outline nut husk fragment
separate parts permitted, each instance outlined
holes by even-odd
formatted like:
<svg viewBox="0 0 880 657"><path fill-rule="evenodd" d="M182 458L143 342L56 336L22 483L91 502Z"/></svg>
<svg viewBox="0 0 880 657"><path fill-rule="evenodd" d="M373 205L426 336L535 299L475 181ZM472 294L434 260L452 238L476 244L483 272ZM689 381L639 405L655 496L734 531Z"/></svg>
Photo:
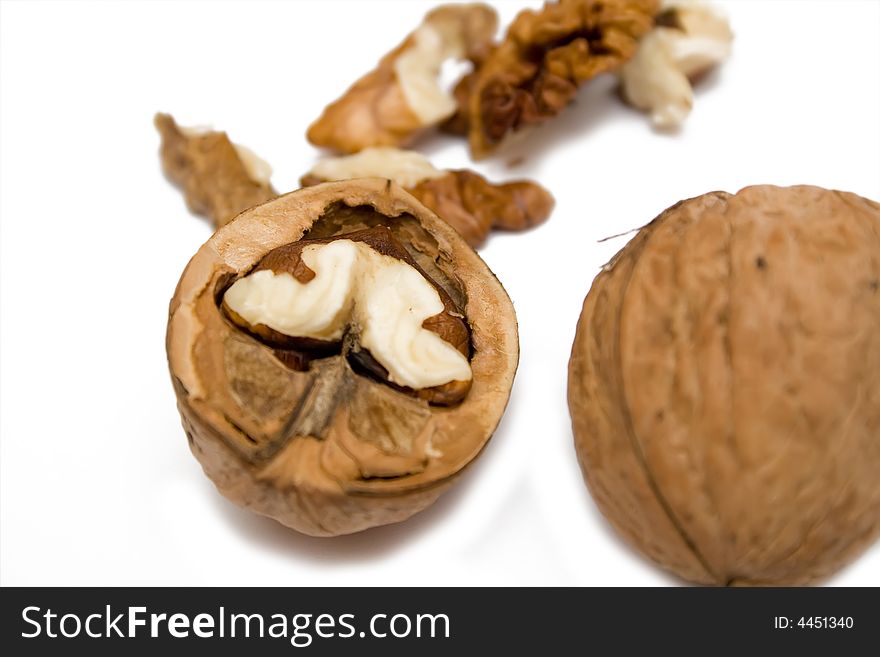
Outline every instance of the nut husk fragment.
<svg viewBox="0 0 880 657"><path fill-rule="evenodd" d="M278 196L268 180L268 166L248 150L232 143L224 132L180 128L169 114L155 115L154 123L162 138L160 154L163 168L167 176L184 190L187 205L192 212L211 218L216 227L223 226L244 210Z"/></svg>
<svg viewBox="0 0 880 657"><path fill-rule="evenodd" d="M756 185L733 195L718 191L675 204L646 227L599 274L585 300L571 355L568 396L578 457L593 498L613 526L646 556L687 580L708 584L802 585L828 576L864 549L880 531L880 265L880 205L852 194L805 186L786 188Z"/></svg>
<svg viewBox="0 0 880 657"><path fill-rule="evenodd" d="M431 504L479 454L495 429L507 402L518 358L516 319L508 296L482 261L455 231L399 187L386 180L366 179L318 185L294 192L251 209L220 230L198 251L184 271L171 304L167 337L169 363L178 404L191 449L221 493L234 502L304 533L320 536L343 534L402 520ZM304 239L326 239L385 226L424 273L461 309L470 333L472 383L461 402L441 408L386 384L369 373L355 371L345 353L336 353L289 366L284 352L232 324L220 308L223 292L271 252Z"/></svg>
<svg viewBox="0 0 880 657"><path fill-rule="evenodd" d="M456 110L454 99L440 88L437 80L442 63L449 58L461 59L478 57L489 46L497 28L497 15L491 7L483 4L451 4L438 7L427 14L422 24L399 45L381 59L377 67L354 83L343 96L325 108L323 114L308 128L307 137L312 144L351 154L371 146L401 146L411 141L427 128L438 124L450 117Z"/></svg>
<svg viewBox="0 0 880 657"><path fill-rule="evenodd" d="M472 170L438 170L417 153L387 148L365 149L357 155L323 160L310 172L301 178L301 184L306 186L329 180L336 180L365 175L386 177L400 184L459 232L472 247L479 247L484 243L491 229L521 231L541 224L548 218L554 205L554 199L546 189L534 182L525 180L494 184Z"/></svg>
<svg viewBox="0 0 880 657"><path fill-rule="evenodd" d="M572 101L579 86L600 74L615 70L635 54L639 39L650 30L659 5L657 0L561 0L547 3L539 10L524 10L514 20L501 43L485 59L470 79L463 80L455 89L459 100L467 98L467 122L471 155L476 158L486 157L510 134L543 122L559 113ZM451 126L461 128L463 119L457 119Z"/></svg>

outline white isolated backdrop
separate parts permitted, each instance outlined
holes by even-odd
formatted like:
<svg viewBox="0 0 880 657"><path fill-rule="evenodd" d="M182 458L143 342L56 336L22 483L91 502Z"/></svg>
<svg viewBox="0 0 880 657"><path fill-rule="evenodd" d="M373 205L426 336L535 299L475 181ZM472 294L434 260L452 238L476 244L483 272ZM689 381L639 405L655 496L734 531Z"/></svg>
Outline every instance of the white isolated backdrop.
<svg viewBox="0 0 880 657"><path fill-rule="evenodd" d="M519 314L522 357L508 412L484 454L435 506L404 523L338 539L311 539L235 507L219 496L187 449L166 367L164 337L167 304L184 265L211 233L208 223L187 213L181 195L161 175L151 115L158 110L172 112L182 124L214 124L271 162L277 189L290 190L319 154L303 138L306 127L326 105L418 24L430 2L3 2L0 6L0 507L0 582L14 585L679 585L620 541L593 506L576 463L565 397L567 360L581 303L596 272L629 239L597 240L643 225L678 199L758 183L812 183L880 199L880 2L722 1L736 32L733 58L698 87L694 112L678 134L652 132L645 117L618 102L610 77L584 87L575 105L541 129L515 152L473 167L495 180L529 176L548 186L558 203L548 223L527 234L495 235L480 253L506 286ZM833 585L880 585L880 545L827 582ZM472 167L463 142L437 135L418 144L441 167ZM495 2L504 24L531 1Z"/></svg>

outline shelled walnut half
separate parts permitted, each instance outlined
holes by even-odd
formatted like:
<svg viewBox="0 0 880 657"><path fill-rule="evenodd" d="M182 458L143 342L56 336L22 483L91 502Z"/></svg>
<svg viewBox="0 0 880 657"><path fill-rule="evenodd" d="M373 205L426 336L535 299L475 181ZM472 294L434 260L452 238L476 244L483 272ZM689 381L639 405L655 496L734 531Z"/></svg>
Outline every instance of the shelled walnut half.
<svg viewBox="0 0 880 657"><path fill-rule="evenodd" d="M457 230L471 246L477 247L484 243L491 229L518 231L530 228L544 222L549 216L555 203L552 195L539 184L529 181L514 181L494 185L472 170L443 170L435 168L427 159L419 153L391 148L369 148L355 155L324 159L317 163L310 172L301 178L301 184L305 186L327 181L366 177L382 177L390 179L403 187Z"/></svg>
<svg viewBox="0 0 880 657"><path fill-rule="evenodd" d="M491 7L483 4L451 4L441 6L428 13L421 25L393 50L383 57L375 69L358 80L341 97L326 108L321 116L308 128L307 137L310 143L350 154L371 146L398 146L407 143L425 129L437 125L455 113L455 99L440 86L439 77L442 64L449 59L474 59L490 44L497 28L497 15Z"/></svg>
<svg viewBox="0 0 880 657"><path fill-rule="evenodd" d="M169 362L179 408L192 451L221 492L236 503L307 534L325 536L343 534L402 520L431 504L479 454L491 436L506 406L518 359L516 320L510 300L490 270L458 234L410 195L388 180L363 179L322 184L294 192L249 210L215 233L187 265L171 304L167 338Z"/></svg>
<svg viewBox="0 0 880 657"><path fill-rule="evenodd" d="M163 168L167 176L183 189L188 207L193 212L210 218L216 227L224 226L242 211L275 197L277 193L270 184L271 167L249 149L230 141L226 133L203 128L187 128L178 126L172 116L160 113L155 116L154 123L162 139L160 154Z"/></svg>
<svg viewBox="0 0 880 657"><path fill-rule="evenodd" d="M664 4L664 9L657 17L657 25L641 40L637 53L620 71L623 98L630 104L649 113L653 124L659 128L672 128L681 124L690 112L693 104L692 81L729 57L733 35L728 21L718 10L702 2L683 2L675 0Z"/></svg>
<svg viewBox="0 0 880 657"><path fill-rule="evenodd" d="M453 122L460 129L466 122L472 157L482 158L494 151L506 137L527 127L539 124L557 115L573 100L579 86L600 74L616 70L636 53L639 39L652 28L659 5L657 0L560 0L546 3L540 10L523 10L514 20L501 43L489 54L470 78L465 78L456 89L459 100L467 102L467 119Z"/></svg>

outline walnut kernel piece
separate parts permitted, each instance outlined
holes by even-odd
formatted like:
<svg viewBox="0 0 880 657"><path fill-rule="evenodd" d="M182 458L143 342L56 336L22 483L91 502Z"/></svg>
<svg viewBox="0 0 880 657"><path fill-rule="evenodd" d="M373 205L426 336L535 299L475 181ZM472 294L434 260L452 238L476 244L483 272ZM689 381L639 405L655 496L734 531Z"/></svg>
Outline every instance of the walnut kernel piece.
<svg viewBox="0 0 880 657"><path fill-rule="evenodd" d="M733 35L727 19L711 7L701 3L687 3L669 3L658 19L658 25L642 39L636 54L620 71L623 96L634 107L650 112L651 120L656 127L666 129L680 125L691 111L693 101L692 80L729 57Z"/></svg>
<svg viewBox="0 0 880 657"><path fill-rule="evenodd" d="M376 228L331 240L308 240L295 243L296 251L285 246L283 258L269 256L274 262L268 265L258 264L252 272L234 282L223 296L223 307L231 311L231 319L257 335L263 326L288 337L337 342L350 332L359 348L367 352L386 370L388 381L417 391L456 382L463 397L472 376L467 356L469 349L466 324L451 313L437 288L417 267L396 255L405 250L386 229ZM372 246L377 241L394 243L384 254ZM425 323L443 313L449 314L447 321L434 321L425 329ZM446 337L437 328L447 329L451 323L456 325Z"/></svg>
<svg viewBox="0 0 880 657"><path fill-rule="evenodd" d="M241 144L233 143L236 153L244 166L249 178L260 185L269 188L271 185L272 168L267 161L260 157L251 149Z"/></svg>
<svg viewBox="0 0 880 657"><path fill-rule="evenodd" d="M403 520L431 504L481 452L493 432L507 403L518 359L516 320L509 298L487 267L453 229L399 187L384 179L364 179L318 185L294 192L247 210L221 229L197 252L183 273L171 304L166 345L175 393L192 452L219 490L233 502L310 535L331 536ZM430 296L431 302L421 315L441 309L420 323L402 321L410 330L438 335L445 357L458 350L470 370L470 379L412 391L390 379L389 370L376 359L377 343L364 342L364 324L390 335L397 327L378 327L362 306L341 304L350 319L343 324L329 320L323 329L290 331L318 337L294 338L246 320L229 308L229 293L238 282L285 274L300 283L299 295L323 278L327 253L349 263L349 276L337 276L343 287L388 290L388 285L368 286L353 273L403 271L413 279L418 302ZM395 301L381 294L376 318L389 320L400 315ZM338 295L330 284L327 295L350 300L358 294ZM292 310L289 306L280 312L282 323Z"/></svg>
<svg viewBox="0 0 880 657"><path fill-rule="evenodd" d="M450 58L462 59L485 48L497 30L497 16L493 9L483 4L454 4L440 6L427 14L422 24L397 47L384 57L375 69L361 78L340 98L325 109L321 117L308 128L307 137L312 144L351 154L371 146L398 146L410 141L426 128L436 125L453 115L456 109L455 99L439 86L438 78L442 64Z"/></svg>
<svg viewBox="0 0 880 657"><path fill-rule="evenodd" d="M651 29L658 6L657 0L561 0L547 3L539 10L524 10L513 21L500 45L491 52L470 79L458 86L457 91L462 98L467 97L467 122L471 155L476 158L486 157L509 135L552 118L560 112L572 101L579 86L597 75L615 70L635 54L639 39Z"/></svg>
<svg viewBox="0 0 880 657"><path fill-rule="evenodd" d="M162 140L160 153L163 168L167 176L184 190L187 205L191 211L211 219L217 228L223 226L244 210L278 196L270 183L271 167L249 149L231 142L226 134L201 127L181 128L169 114L157 114L153 120Z"/></svg>
<svg viewBox="0 0 880 657"><path fill-rule="evenodd" d="M734 194L715 192L675 204L640 231L596 278L584 302L569 363L568 397L578 459L594 500L613 526L644 555L687 580L708 584L798 585L814 582L830 575L868 546L880 533L880 285L880 204L853 194L807 186L789 187L753 186Z"/></svg>
<svg viewBox="0 0 880 657"><path fill-rule="evenodd" d="M496 184L491 183L475 172L468 170L441 170L436 168L423 156L416 152L384 147L364 150L357 154L321 160L300 181L305 186L329 180L342 180L360 177L385 177L398 183L455 228L471 246L478 247L484 242L492 228L514 231L524 230L536 226L548 218L555 203L551 193L532 181L518 181Z"/></svg>
<svg viewBox="0 0 880 657"><path fill-rule="evenodd" d="M549 216L555 203L551 194L539 184L526 180L503 183L491 183L472 170L450 170L446 176L423 181L408 191L449 223L474 247L483 245L491 229L510 231L522 231L543 223Z"/></svg>
<svg viewBox="0 0 880 657"><path fill-rule="evenodd" d="M336 157L328 157L318 161L301 180L301 184L308 185L328 181L335 181L366 177L378 177L387 178L406 188L411 188L423 181L438 178L446 175L446 171L435 168L425 156L415 151L405 150L389 147L370 147L352 155Z"/></svg>

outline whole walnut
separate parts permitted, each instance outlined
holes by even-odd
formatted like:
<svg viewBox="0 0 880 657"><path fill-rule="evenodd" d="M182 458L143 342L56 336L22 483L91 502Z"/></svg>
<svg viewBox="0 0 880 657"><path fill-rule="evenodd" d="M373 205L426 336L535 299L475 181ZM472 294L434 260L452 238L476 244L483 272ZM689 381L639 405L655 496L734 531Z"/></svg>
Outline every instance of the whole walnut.
<svg viewBox="0 0 880 657"><path fill-rule="evenodd" d="M646 226L598 275L584 303L570 359L568 393L577 453L588 486L604 515L629 542L663 567L688 580L708 584L787 585L810 583L830 575L868 546L880 527L880 205L853 194L805 186L784 188L756 185L733 195L719 191L678 203Z"/></svg>

